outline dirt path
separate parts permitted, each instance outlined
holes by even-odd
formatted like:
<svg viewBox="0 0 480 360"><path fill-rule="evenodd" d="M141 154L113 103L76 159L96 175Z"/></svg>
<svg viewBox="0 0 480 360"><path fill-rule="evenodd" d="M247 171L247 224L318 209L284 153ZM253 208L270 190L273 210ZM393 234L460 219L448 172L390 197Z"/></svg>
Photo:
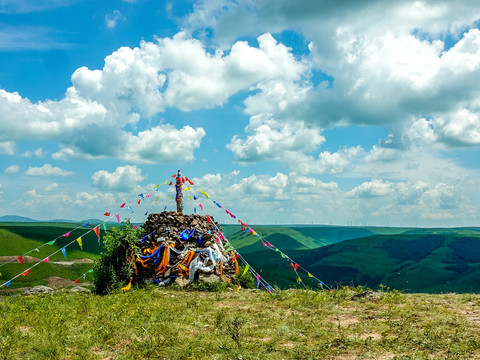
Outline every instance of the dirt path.
<svg viewBox="0 0 480 360"><path fill-rule="evenodd" d="M76 263L92 263L95 261L94 260L86 258L82 258L84 259L74 259L70 261L51 261L52 263L62 265L72 265ZM4 263L17 261L18 263L17 256L0 256L0 263ZM23 256L24 263L40 262L42 259L26 255L28 256Z"/></svg>

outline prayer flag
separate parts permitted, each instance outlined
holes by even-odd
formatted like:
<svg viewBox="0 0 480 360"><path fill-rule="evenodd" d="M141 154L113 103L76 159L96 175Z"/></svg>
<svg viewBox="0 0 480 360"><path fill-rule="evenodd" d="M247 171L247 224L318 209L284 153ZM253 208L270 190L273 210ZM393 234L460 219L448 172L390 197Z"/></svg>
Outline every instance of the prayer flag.
<svg viewBox="0 0 480 360"><path fill-rule="evenodd" d="M89 222L87 222L82 225L83 227L87 227L89 224Z"/></svg>
<svg viewBox="0 0 480 360"><path fill-rule="evenodd" d="M175 174L170 177L174 178L178 175Z"/></svg>
<svg viewBox="0 0 480 360"><path fill-rule="evenodd" d="M163 185L166 185L168 181L169 180L165 181Z"/></svg>
<svg viewBox="0 0 480 360"><path fill-rule="evenodd" d="M144 215L146 216L148 213L148 209Z"/></svg>
<svg viewBox="0 0 480 360"><path fill-rule="evenodd" d="M131 213L135 213L134 212L130 206L128 206L127 208Z"/></svg>
<svg viewBox="0 0 480 360"><path fill-rule="evenodd" d="M210 223L210 218L208 214L207 217L207 223Z"/></svg>
<svg viewBox="0 0 480 360"><path fill-rule="evenodd" d="M260 282L260 276L261 275L257 274L257 290L259 288Z"/></svg>
<svg viewBox="0 0 480 360"><path fill-rule="evenodd" d="M153 188L156 189L159 187L159 184L158 184Z"/></svg>
<svg viewBox="0 0 480 360"><path fill-rule="evenodd" d="M295 264L294 270L296 271L299 266L298 264Z"/></svg>
<svg viewBox="0 0 480 360"><path fill-rule="evenodd" d="M117 220L118 223L120 223L119 215L118 212L115 216Z"/></svg>
<svg viewBox="0 0 480 360"><path fill-rule="evenodd" d="M189 199L192 200L192 198L193 197L189 196Z"/></svg>
<svg viewBox="0 0 480 360"><path fill-rule="evenodd" d="M129 291L131 288L131 279L129 283L129 284L122 288L123 291Z"/></svg>
<svg viewBox="0 0 480 360"><path fill-rule="evenodd" d="M139 205L141 201L141 199L138 199L137 202Z"/></svg>
<svg viewBox="0 0 480 360"><path fill-rule="evenodd" d="M262 240L262 245L266 247L268 245L263 241Z"/></svg>
<svg viewBox="0 0 480 360"><path fill-rule="evenodd" d="M150 196L149 192L148 194L147 192L146 197L149 198Z"/></svg>
<svg viewBox="0 0 480 360"><path fill-rule="evenodd" d="M167 210L167 206L165 206L164 209L165 212Z"/></svg>
<svg viewBox="0 0 480 360"><path fill-rule="evenodd" d="M297 277L297 282L299 283L303 282L302 281L300 277Z"/></svg>
<svg viewBox="0 0 480 360"><path fill-rule="evenodd" d="M120 208L122 208L127 204L125 203L124 203L120 205Z"/></svg>
<svg viewBox="0 0 480 360"><path fill-rule="evenodd" d="M158 196L155 201L157 202L159 200L159 196Z"/></svg>
<svg viewBox="0 0 480 360"><path fill-rule="evenodd" d="M249 269L249 265L247 264L245 267L244 271L241 276L244 276L248 270Z"/></svg>
<svg viewBox="0 0 480 360"><path fill-rule="evenodd" d="M56 240L53 240L47 243L49 245L54 245L55 241Z"/></svg>
<svg viewBox="0 0 480 360"><path fill-rule="evenodd" d="M189 186L188 186L183 190L186 191L191 190Z"/></svg>
<svg viewBox="0 0 480 360"><path fill-rule="evenodd" d="M290 264L293 269L294 267L294 265L292 261Z"/></svg>
<svg viewBox="0 0 480 360"><path fill-rule="evenodd" d="M103 223L104 230L107 231L106 225L107 224Z"/></svg>
<svg viewBox="0 0 480 360"><path fill-rule="evenodd" d="M308 271L307 273L309 277L313 277L313 275L311 275Z"/></svg>
<svg viewBox="0 0 480 360"><path fill-rule="evenodd" d="M36 252L40 252L40 251L37 247L35 250Z"/></svg>
<svg viewBox="0 0 480 360"><path fill-rule="evenodd" d="M196 212L196 207L194 207L194 211L196 214L197 210Z"/></svg>
<svg viewBox="0 0 480 360"><path fill-rule="evenodd" d="M323 282L322 282L320 282L320 285L323 290L324 284Z"/></svg>
<svg viewBox="0 0 480 360"><path fill-rule="evenodd" d="M72 233L70 232L68 232L62 235L64 237L70 237L68 236Z"/></svg>
<svg viewBox="0 0 480 360"><path fill-rule="evenodd" d="M107 212L103 214L105 215L103 216L110 216L111 212Z"/></svg>
<svg viewBox="0 0 480 360"><path fill-rule="evenodd" d="M203 212L203 205L201 204L199 204L199 206Z"/></svg>
<svg viewBox="0 0 480 360"><path fill-rule="evenodd" d="M22 256L18 256L20 257L17 257L17 260L23 265L24 265L24 261Z"/></svg>
<svg viewBox="0 0 480 360"><path fill-rule="evenodd" d="M274 247L271 243L267 242L268 246L270 247Z"/></svg>
<svg viewBox="0 0 480 360"><path fill-rule="evenodd" d="M192 199L197 200L197 198L194 194L194 198Z"/></svg>
<svg viewBox="0 0 480 360"><path fill-rule="evenodd" d="M99 230L98 226L96 227L94 227L93 230L97 236L97 237L101 236L99 234Z"/></svg>
<svg viewBox="0 0 480 360"><path fill-rule="evenodd" d="M134 225L133 229L134 231L137 227L137 225Z"/></svg>
<svg viewBox="0 0 480 360"><path fill-rule="evenodd" d="M64 246L62 249L61 247L61 250L66 260L67 256L66 249Z"/></svg>
<svg viewBox="0 0 480 360"><path fill-rule="evenodd" d="M83 249L82 238L80 237L76 239L76 240L83 251Z"/></svg>
<svg viewBox="0 0 480 360"><path fill-rule="evenodd" d="M142 193L138 195L141 199L144 199L144 197Z"/></svg>
<svg viewBox="0 0 480 360"><path fill-rule="evenodd" d="M168 199L169 200L171 200L171 194Z"/></svg>
<svg viewBox="0 0 480 360"><path fill-rule="evenodd" d="M93 268L92 268L88 270L87 273L92 273L93 272Z"/></svg>
<svg viewBox="0 0 480 360"><path fill-rule="evenodd" d="M47 257L43 259L44 264L45 263L49 261L49 257Z"/></svg>
<svg viewBox="0 0 480 360"><path fill-rule="evenodd" d="M77 284L79 280L80 279L76 279L75 282L75 284Z"/></svg>
<svg viewBox="0 0 480 360"><path fill-rule="evenodd" d="M271 289L270 285L267 285L267 289L271 295Z"/></svg>
<svg viewBox="0 0 480 360"><path fill-rule="evenodd" d="M238 283L237 291L240 291L241 289L241 285L239 284Z"/></svg>
<svg viewBox="0 0 480 360"><path fill-rule="evenodd" d="M30 269L28 269L22 273L22 277L23 275L25 277L30 271Z"/></svg>
<svg viewBox="0 0 480 360"><path fill-rule="evenodd" d="M6 282L5 285L7 287L9 287L11 284L11 280L10 280Z"/></svg>
<svg viewBox="0 0 480 360"><path fill-rule="evenodd" d="M171 186L173 183L174 182L170 182L169 185Z"/></svg>

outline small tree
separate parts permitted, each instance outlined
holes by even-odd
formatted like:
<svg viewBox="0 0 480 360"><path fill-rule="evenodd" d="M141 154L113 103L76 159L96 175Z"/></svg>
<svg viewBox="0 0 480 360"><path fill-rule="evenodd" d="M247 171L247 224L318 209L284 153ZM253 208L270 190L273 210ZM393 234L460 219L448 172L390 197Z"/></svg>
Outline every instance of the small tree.
<svg viewBox="0 0 480 360"><path fill-rule="evenodd" d="M110 229L103 238L104 246L105 250L97 261L94 267L94 289L95 293L104 295L121 286L129 282L134 272L133 258L129 264L128 260L133 250L136 254L139 251L135 244L138 240L141 231L138 229L132 230L130 223L130 218L119 226Z"/></svg>

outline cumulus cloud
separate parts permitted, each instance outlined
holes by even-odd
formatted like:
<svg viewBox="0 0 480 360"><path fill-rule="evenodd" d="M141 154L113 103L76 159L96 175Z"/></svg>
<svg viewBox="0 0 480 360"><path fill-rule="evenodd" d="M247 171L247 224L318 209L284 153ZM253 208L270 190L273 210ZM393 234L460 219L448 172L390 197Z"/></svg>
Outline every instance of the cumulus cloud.
<svg viewBox="0 0 480 360"><path fill-rule="evenodd" d="M128 192L136 188L138 184L146 178L142 174L142 170L133 165L127 165L125 166L121 166L116 168L114 172L111 173L105 170L100 170L94 173L92 177L92 184L102 190L111 190L123 192Z"/></svg>
<svg viewBox="0 0 480 360"><path fill-rule="evenodd" d="M12 165L10 166L5 169L5 173L8 174L15 174L19 172L20 171L20 167L17 165Z"/></svg>
<svg viewBox="0 0 480 360"><path fill-rule="evenodd" d="M306 126L301 122L281 123L268 116L254 116L250 119L250 123L245 130L253 134L244 139L240 139L236 135L226 147L234 153L234 160L242 162L251 162L265 160L282 160L288 153L307 152L315 150L325 139L317 129Z"/></svg>
<svg viewBox="0 0 480 360"><path fill-rule="evenodd" d="M62 169L58 167L55 167L50 164L44 164L43 166L39 167L29 167L25 172L26 175L35 176L68 176L73 174L73 172L67 171Z"/></svg>

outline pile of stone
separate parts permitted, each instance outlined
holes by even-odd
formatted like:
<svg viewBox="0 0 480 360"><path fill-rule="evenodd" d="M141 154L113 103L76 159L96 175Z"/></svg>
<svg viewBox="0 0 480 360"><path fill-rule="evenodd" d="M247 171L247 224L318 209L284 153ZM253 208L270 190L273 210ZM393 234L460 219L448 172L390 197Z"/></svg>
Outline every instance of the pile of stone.
<svg viewBox="0 0 480 360"><path fill-rule="evenodd" d="M206 215L199 215L195 214L189 215L173 212L151 213L142 227L144 236L136 245L140 251L132 252L130 260L134 263L137 280L146 279L164 285L175 282L183 286L198 280L211 281L226 281L231 282L238 270L237 256L231 246L223 235L220 227L213 217Z"/></svg>

